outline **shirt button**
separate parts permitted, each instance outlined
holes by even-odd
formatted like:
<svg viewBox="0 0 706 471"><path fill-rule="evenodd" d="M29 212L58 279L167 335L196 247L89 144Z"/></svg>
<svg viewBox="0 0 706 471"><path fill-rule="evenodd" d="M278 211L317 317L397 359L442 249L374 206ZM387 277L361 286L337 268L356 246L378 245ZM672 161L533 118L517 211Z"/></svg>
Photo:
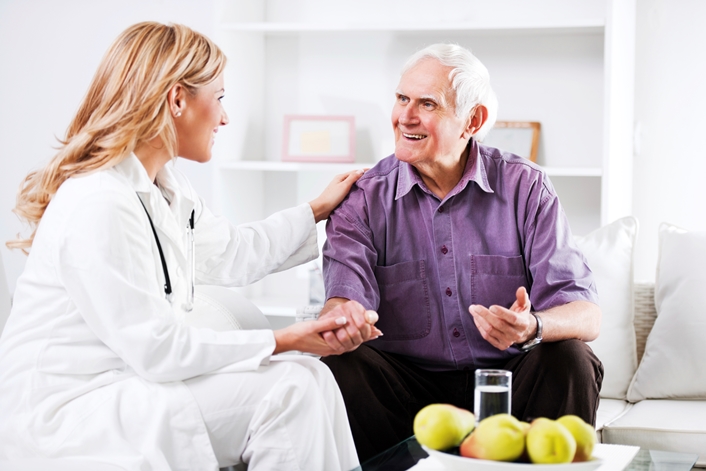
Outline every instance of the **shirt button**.
<svg viewBox="0 0 706 471"><path fill-rule="evenodd" d="M446 246L444 245L442 245L441 250L442 254L444 254L444 255L448 253L448 250Z"/></svg>
<svg viewBox="0 0 706 471"><path fill-rule="evenodd" d="M442 207L441 205L438 209L438 212L443 213L444 211L443 205Z"/></svg>
<svg viewBox="0 0 706 471"><path fill-rule="evenodd" d="M445 292L447 296L451 296L452 295L452 291L448 286Z"/></svg>
<svg viewBox="0 0 706 471"><path fill-rule="evenodd" d="M460 333L455 327L453 331L453 336L457 338L460 336Z"/></svg>

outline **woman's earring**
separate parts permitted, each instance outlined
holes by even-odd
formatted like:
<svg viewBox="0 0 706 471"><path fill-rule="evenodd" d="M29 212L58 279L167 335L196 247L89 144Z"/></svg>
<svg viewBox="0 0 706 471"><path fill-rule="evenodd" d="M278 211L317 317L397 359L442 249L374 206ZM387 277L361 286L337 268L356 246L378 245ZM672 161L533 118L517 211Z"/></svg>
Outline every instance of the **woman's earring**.
<svg viewBox="0 0 706 471"><path fill-rule="evenodd" d="M177 111L175 115L175 117L180 117L182 113L180 112L182 111Z"/></svg>

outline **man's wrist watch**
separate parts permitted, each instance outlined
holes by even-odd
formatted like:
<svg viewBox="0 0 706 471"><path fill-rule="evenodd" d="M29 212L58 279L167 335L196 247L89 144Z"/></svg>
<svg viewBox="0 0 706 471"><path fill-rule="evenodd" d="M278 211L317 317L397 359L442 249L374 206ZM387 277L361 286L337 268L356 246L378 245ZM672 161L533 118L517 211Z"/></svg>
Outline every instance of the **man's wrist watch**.
<svg viewBox="0 0 706 471"><path fill-rule="evenodd" d="M523 351L528 351L540 344L542 341L542 329L543 327L541 318L535 313L531 311L531 313L535 318L537 322L537 327L535 339L531 339L521 345L520 348Z"/></svg>

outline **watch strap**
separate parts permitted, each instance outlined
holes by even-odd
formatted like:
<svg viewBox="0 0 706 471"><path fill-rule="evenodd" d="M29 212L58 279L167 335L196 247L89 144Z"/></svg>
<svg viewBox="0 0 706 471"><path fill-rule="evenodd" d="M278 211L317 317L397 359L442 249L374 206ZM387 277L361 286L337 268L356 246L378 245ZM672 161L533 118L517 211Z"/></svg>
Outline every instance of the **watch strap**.
<svg viewBox="0 0 706 471"><path fill-rule="evenodd" d="M537 326L535 338L531 339L524 343L520 347L522 351L527 351L533 348L541 343L543 338L543 324L541 318L534 312L530 312L535 318L537 322Z"/></svg>

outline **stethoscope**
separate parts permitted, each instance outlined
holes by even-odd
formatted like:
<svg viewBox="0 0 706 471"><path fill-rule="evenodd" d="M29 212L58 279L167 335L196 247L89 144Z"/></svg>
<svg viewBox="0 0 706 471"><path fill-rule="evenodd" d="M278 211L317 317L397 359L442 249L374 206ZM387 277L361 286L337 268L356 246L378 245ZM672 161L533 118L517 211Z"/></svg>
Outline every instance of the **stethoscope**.
<svg viewBox="0 0 706 471"><path fill-rule="evenodd" d="M195 213L193 209L189 218L188 233L188 250L187 259L189 263L189 272L190 276L189 285L189 289L187 293L187 300L183 307L187 311L193 310L195 291L195 254L194 223ZM167 265L159 239L154 225L150 215L138 193L138 197L146 213L153 233L158 250L164 275L165 282L164 289L166 298L171 304L172 298L172 288Z"/></svg>

